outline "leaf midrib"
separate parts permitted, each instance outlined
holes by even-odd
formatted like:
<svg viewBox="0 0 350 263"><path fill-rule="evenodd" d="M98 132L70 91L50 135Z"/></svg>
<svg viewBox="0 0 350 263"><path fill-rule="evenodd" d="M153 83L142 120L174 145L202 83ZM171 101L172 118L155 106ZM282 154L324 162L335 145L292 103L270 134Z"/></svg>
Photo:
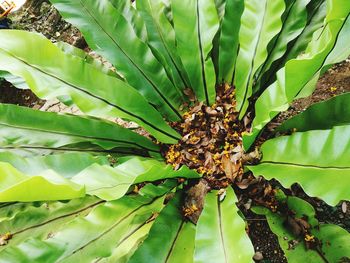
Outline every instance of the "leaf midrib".
<svg viewBox="0 0 350 263"><path fill-rule="evenodd" d="M283 165L299 167L311 168L320 169L330 169L341 170L345 170L350 169L350 165L349 167L345 166L324 166L308 164L292 163L287 162L269 161L263 161L258 164L272 164Z"/></svg>
<svg viewBox="0 0 350 263"><path fill-rule="evenodd" d="M116 227L130 216L145 206L150 205L155 202L158 198L161 198L158 196L154 198L149 202L143 204L131 211L126 215L119 220L110 227L95 238L91 240L87 243L79 248L73 251L68 255L58 260L57 263L62 261L77 253L79 251L80 251L93 243L101 238Z"/></svg>
<svg viewBox="0 0 350 263"><path fill-rule="evenodd" d="M295 0L290 7L287 13L287 15L284 21L283 23L282 21L282 27L275 41L271 50L271 52L268 52L268 55L264 62L258 75L256 78L257 81L259 81L263 75L265 70L266 65L270 62L270 59L274 53L273 51L274 51L279 41L283 31L287 25L286 21L288 20L293 9L296 3L296 0Z"/></svg>
<svg viewBox="0 0 350 263"><path fill-rule="evenodd" d="M148 3L150 7L152 14L153 19L155 22L156 27L163 45L168 53L169 57L171 60L173 64L185 87L187 86L186 82L183 76L181 71L178 67L173 56L172 52L170 52L170 51L163 36L162 32L159 26L158 21L154 18L153 14L154 14L152 6L150 3L150 0L147 0Z"/></svg>
<svg viewBox="0 0 350 263"><path fill-rule="evenodd" d="M260 41L263 27L264 27L267 9L268 2L265 0L265 5L263 18L259 31L258 39L255 46L252 60L251 67L249 72L248 79L245 89L243 98L242 103L239 110L240 114L244 106L245 104L246 106L246 101L248 92L248 88L251 82L251 78L252 76L255 63L255 59Z"/></svg>
<svg viewBox="0 0 350 263"><path fill-rule="evenodd" d="M217 196L217 200L218 218L219 224L220 236L223 252L224 252L225 262L228 263L228 261L226 249L224 238L223 228L222 223L221 204L220 200L220 196Z"/></svg>
<svg viewBox="0 0 350 263"><path fill-rule="evenodd" d="M330 50L327 54L322 62L322 63L315 73L313 75L302 87L294 97L296 97L302 92L305 87L309 82L311 80L316 77L320 70L325 66L324 64L327 60L329 56L335 48L338 42L338 37L339 39L340 34L344 27L346 23L350 16L350 12L343 21L343 22L338 32L337 33L336 37L331 49ZM323 29L319 37L320 38L326 28L327 24L325 25L324 25Z"/></svg>
<svg viewBox="0 0 350 263"><path fill-rule="evenodd" d="M149 219L147 220L138 226L130 232L121 240L117 243L115 248L113 249L115 250L123 243L139 230L145 226L146 225L154 221L156 219ZM104 259L106 259L105 257L101 257L97 259L92 263L96 263L99 262Z"/></svg>
<svg viewBox="0 0 350 263"><path fill-rule="evenodd" d="M167 263L168 261L169 260L174 248L177 241L180 233L183 228L183 227L185 223L183 219L176 233L174 240L172 242L166 257L164 262Z"/></svg>
<svg viewBox="0 0 350 263"><path fill-rule="evenodd" d="M15 128L23 130L38 131L36 132L49 133L63 135L71 137L76 137L86 139L90 139L97 140L114 142L119 143L123 143L138 146L138 147L149 151L156 152L158 153L158 151L153 150L146 147L138 144L139 143L133 142L120 140L109 138L103 138L85 135L80 135L67 133L59 131L53 131L45 130L37 128L26 127L22 126L10 125L11 124L0 123L0 126L6 126L10 128Z"/></svg>
<svg viewBox="0 0 350 263"><path fill-rule="evenodd" d="M107 104L108 105L113 107L137 119L161 133L162 133L167 136L176 140L179 140L174 135L170 134L167 132L160 129L159 128L143 118L131 112L130 112L115 104L110 102L109 101L94 94L86 90L68 82L52 74L41 69L36 66L31 64L16 56L9 51L3 48L2 49L2 50L15 59L20 61L24 64L30 67L63 83L81 92L86 94Z"/></svg>
<svg viewBox="0 0 350 263"><path fill-rule="evenodd" d="M314 11L311 16L307 18L307 22L305 26L299 35L292 41L293 45L290 47L287 46L287 47L285 54L279 59L281 59L285 62L286 62L285 59L293 48L294 46L298 41L310 24L310 23L314 17L317 13L318 9L324 4L324 2L320 2L320 3ZM275 74L270 74L270 75L265 82L265 84L270 82L274 75Z"/></svg>
<svg viewBox="0 0 350 263"><path fill-rule="evenodd" d="M74 148L62 147L56 148L52 147L40 146L26 146L22 145L20 146L12 146L0 147L0 149L6 150L10 149L11 150L22 149L26 149L31 150L29 149L38 150L46 150L57 151L78 152L84 152L82 153L89 152L104 153L108 154L112 153L117 154L132 154L130 153L136 154L147 157L148 155L145 153L139 152L136 150L142 150L140 149L132 149L129 151L122 151L121 148L117 150L112 150L114 149L108 150L89 148Z"/></svg>
<svg viewBox="0 0 350 263"><path fill-rule="evenodd" d="M205 72L204 56L202 44L201 33L200 19L199 4L199 0L197 0L196 3L197 3L196 7L197 15L197 26L199 47L200 53L201 65L201 69L203 86L205 94L206 99L206 103L209 107L209 97L207 87Z"/></svg>
<svg viewBox="0 0 350 263"><path fill-rule="evenodd" d="M42 226L58 220L61 219L78 214L96 206L102 203L104 203L107 201L101 200L79 210L63 215L51 219L42 223L31 226L17 231L11 234L14 236L35 228L40 227Z"/></svg>
<svg viewBox="0 0 350 263"><path fill-rule="evenodd" d="M125 56L132 64L135 68L139 70L139 71L150 84L157 93L171 109L179 118L183 117L181 115L171 103L165 97L159 90L156 85L155 85L151 79L150 80L144 71L136 64L120 46L114 39L102 26L95 17L90 11L84 4L81 0L79 0L80 5L81 5L86 12L93 20L97 25L111 40Z"/></svg>

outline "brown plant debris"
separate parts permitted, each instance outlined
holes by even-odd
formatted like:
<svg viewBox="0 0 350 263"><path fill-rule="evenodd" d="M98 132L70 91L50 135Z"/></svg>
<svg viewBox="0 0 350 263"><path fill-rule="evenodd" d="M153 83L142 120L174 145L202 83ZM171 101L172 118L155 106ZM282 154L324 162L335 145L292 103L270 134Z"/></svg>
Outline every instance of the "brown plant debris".
<svg viewBox="0 0 350 263"><path fill-rule="evenodd" d="M197 184L191 187L187 190L184 204L183 209L183 215L195 224L196 224L203 209L204 205L204 199L209 189L208 183L205 180L201 179Z"/></svg>
<svg viewBox="0 0 350 263"><path fill-rule="evenodd" d="M196 171L203 174L211 189L221 189L236 181L241 181L243 173L243 162L249 162L260 157L257 151L246 155L244 152L242 144L242 136L247 132L250 120L245 119L240 121L238 117L239 113L236 110L235 91L234 87L227 85L218 86L216 102L211 107L198 102L187 112L183 116L182 122L172 123L172 127L178 131L183 137L177 145L163 145L163 153L166 159L167 163L172 165L175 169L179 169L183 164Z"/></svg>
<svg viewBox="0 0 350 263"><path fill-rule="evenodd" d="M273 212L276 212L279 208L280 203L276 197L278 190L275 186L271 185L271 183L262 177L255 177L250 173L246 173L241 182L236 183L238 195L240 197L239 204L240 207L245 207L246 210L249 210L252 205L264 206L269 209Z"/></svg>
<svg viewBox="0 0 350 263"><path fill-rule="evenodd" d="M2 235L0 235L0 246L4 246L8 244L9 240L14 236L10 233L6 233Z"/></svg>

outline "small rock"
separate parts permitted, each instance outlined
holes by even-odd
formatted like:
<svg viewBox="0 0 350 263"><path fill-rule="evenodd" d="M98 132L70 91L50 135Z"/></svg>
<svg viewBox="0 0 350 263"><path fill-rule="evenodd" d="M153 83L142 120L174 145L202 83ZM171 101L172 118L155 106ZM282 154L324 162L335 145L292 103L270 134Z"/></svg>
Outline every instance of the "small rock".
<svg viewBox="0 0 350 263"><path fill-rule="evenodd" d="M342 211L345 215L347 211L347 204L348 203L344 202L342 204Z"/></svg>
<svg viewBox="0 0 350 263"><path fill-rule="evenodd" d="M318 207L315 209L319 212L323 212L323 209Z"/></svg>
<svg viewBox="0 0 350 263"><path fill-rule="evenodd" d="M220 189L218 193L219 199L220 203L221 202L225 199L226 195L226 190L224 189Z"/></svg>
<svg viewBox="0 0 350 263"><path fill-rule="evenodd" d="M252 203L252 199L248 199L248 200L244 205L245 209L248 210L251 208Z"/></svg>
<svg viewBox="0 0 350 263"><path fill-rule="evenodd" d="M4 246L8 244L9 240L14 236L10 233L5 233L7 234L0 235L0 246Z"/></svg>
<svg viewBox="0 0 350 263"><path fill-rule="evenodd" d="M262 253L258 251L254 254L253 258L254 260L259 261L263 260L263 258L264 258Z"/></svg>
<svg viewBox="0 0 350 263"><path fill-rule="evenodd" d="M40 8L40 11L38 11L42 14L48 13L51 7L51 5L49 3L45 2L43 2Z"/></svg>
<svg viewBox="0 0 350 263"><path fill-rule="evenodd" d="M288 243L288 250L292 250L295 249L296 245L298 245L299 242L296 240L290 240Z"/></svg>

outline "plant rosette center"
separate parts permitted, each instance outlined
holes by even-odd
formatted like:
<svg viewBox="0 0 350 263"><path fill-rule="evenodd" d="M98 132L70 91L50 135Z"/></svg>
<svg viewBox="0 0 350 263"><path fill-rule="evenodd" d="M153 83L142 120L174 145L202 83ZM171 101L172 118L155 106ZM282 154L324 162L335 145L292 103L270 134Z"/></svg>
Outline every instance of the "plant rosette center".
<svg viewBox="0 0 350 263"><path fill-rule="evenodd" d="M177 122L170 124L183 136L177 145L163 145L163 154L167 163L172 165L176 171L183 165L196 170L198 173L203 174L203 178L208 182L210 189L222 189L235 182L241 182L243 174L243 164L260 158L257 152L245 154L242 143L242 136L249 130L250 122L247 118L239 120L239 114L236 110L235 92L234 87L227 85L218 85L216 101L212 106L206 106L202 102L198 102L187 112L183 115L182 122Z"/></svg>

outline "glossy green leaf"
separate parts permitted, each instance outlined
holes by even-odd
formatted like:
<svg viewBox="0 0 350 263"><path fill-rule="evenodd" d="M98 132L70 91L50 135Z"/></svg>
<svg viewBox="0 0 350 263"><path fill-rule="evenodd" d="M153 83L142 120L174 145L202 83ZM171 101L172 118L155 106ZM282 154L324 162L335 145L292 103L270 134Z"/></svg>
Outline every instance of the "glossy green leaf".
<svg viewBox="0 0 350 263"><path fill-rule="evenodd" d="M275 81L275 74L279 69L283 68L288 61L296 58L304 52L308 45L311 41L314 33L318 30L323 27L324 21L327 14L327 1L321 0L313 0L306 6L305 10L301 11L297 18L293 22L297 22L302 16L300 14L304 14L304 12L307 12L307 19L306 26L302 30L301 34L298 35L297 38L288 43L286 52L283 57L274 61L269 70L263 77L261 87L264 89ZM300 1L291 0L296 4L300 2ZM289 27L287 23L284 23L284 26Z"/></svg>
<svg viewBox="0 0 350 263"><path fill-rule="evenodd" d="M332 64L345 58L349 54L350 29L348 0L195 0L139 0L131 2L126 0L78 1L52 0L66 19L82 31L90 47L109 60L123 76L118 76L107 66L79 50L66 45L57 47L37 35L15 31L0 31L0 68L24 79L35 93L45 98L58 98L66 103L75 104L88 115L111 120L118 116L141 125L160 142L176 143L180 137L161 117L178 121L182 113L179 109L186 100L182 88L193 88L199 99L209 104L215 101L215 82L224 80L237 86L238 106L243 117L248 106L248 99L255 90L258 94L267 88L257 102L252 136L244 138L245 148L249 148L265 125L282 110L286 110L294 99L311 93L318 77ZM107 158L120 154L131 153L143 156L160 157L158 146L149 140L112 123L92 118L37 112L13 106L0 105L0 171L0 198L6 196L5 201L22 201L45 200L48 195L55 200L85 196L65 202L0 203L0 212L0 262L126 262L130 261L143 262L252 262L253 248L246 234L244 222L235 203L237 199L232 189L227 189L226 198L213 191L206 196L205 206L196 227L182 217L182 199L179 191L168 204L164 195L173 196L179 180L160 182L170 178L198 179L200 175L184 166L176 172L169 166L155 160L129 156L118 158L118 166L111 166ZM334 105L336 115L346 115L329 123L316 118L308 121L307 112L301 115L298 125L312 124L314 128L327 130L310 131L268 141L262 146L263 158L259 165L249 167L256 174L279 179L285 187L298 181L308 194L320 197L332 204L349 197L348 193L350 170L349 164L350 126L338 126L347 124L345 102ZM339 262L341 256L348 256L349 239L346 231L338 227L321 225L320 230L312 229L312 233L323 241L325 254L329 262ZM314 228L318 226L312 206L290 201L287 205L299 216L307 215ZM290 261L319 260L318 254L298 246L291 254ZM281 238L296 239L283 231L284 226L279 214L275 214L277 227L271 229ZM323 117L332 118L323 105ZM3 237L6 233L11 234L7 245ZM327 18L325 10L324 2L328 3ZM329 188L329 182L334 182L335 188ZM289 244L283 239L282 249ZM77 194L84 186L87 191ZM138 187L131 191L136 183Z"/></svg>
<svg viewBox="0 0 350 263"><path fill-rule="evenodd" d="M215 2L216 7L217 11L220 21L222 21L223 17L225 13L225 10L226 2L230 2L231 1L221 0L214 0Z"/></svg>
<svg viewBox="0 0 350 263"><path fill-rule="evenodd" d="M315 235L320 239L325 241L325 245L321 248L327 256L330 262L341 262L341 260L350 259L350 252L349 248L350 244L350 237L349 232L337 225L325 224L320 227L320 231L314 231Z"/></svg>
<svg viewBox="0 0 350 263"><path fill-rule="evenodd" d="M200 175L196 172L184 166L180 170L174 171L171 166L152 159L142 159L135 157L115 167L111 167L106 165L102 166L97 164L92 165L73 177L71 181L79 185L84 185L86 188L86 192L91 195L95 195L104 200L115 200L122 197L128 190L131 185L134 184L146 182L150 182L173 178L200 178Z"/></svg>
<svg viewBox="0 0 350 263"><path fill-rule="evenodd" d="M14 187L15 182L25 182L30 179L35 181L38 185L31 183L34 192L41 187L45 187L45 182L41 183L34 172L36 171L45 179L50 182L64 184L81 189L85 188L87 194L96 196L104 200L115 200L124 196L127 192L131 185L140 183L157 181L174 178L184 178L193 179L200 178L199 174L185 166L176 171L171 168L173 167L153 159L142 159L135 157L130 159L115 167L111 167L109 163L100 164L97 161L89 160L91 162L81 164L71 168L72 163L64 158L69 156L64 155L59 159L55 156L39 158L34 159L30 164L26 163L27 167L29 166L28 172L24 171L25 175L16 170L9 164L13 163L17 165L27 162L27 159L10 157L10 163L4 163L5 167L10 166L14 169L8 171L6 174L8 178L3 182L5 190L9 186ZM41 197L40 192L37 200L35 196L28 201L69 199L70 198L61 197L59 190L52 194L52 199ZM3 201L23 201L23 195L27 193L23 191L15 193L16 187L15 190L11 190L11 199ZM12 170L21 176L17 176L10 180ZM78 161L75 154L71 161ZM25 167L20 167L22 171ZM79 196L75 197L83 196L84 192ZM62 167L63 165L67 165L66 167ZM51 162L56 160L56 163ZM62 165L58 168L57 165ZM33 160L32 157L29 161Z"/></svg>
<svg viewBox="0 0 350 263"><path fill-rule="evenodd" d="M142 18L140 14L138 13L134 7L134 6L131 1L119 0L109 0L109 1L118 11L132 26L136 35L143 41L147 41L148 35L147 37L147 32L145 22Z"/></svg>
<svg viewBox="0 0 350 263"><path fill-rule="evenodd" d="M194 245L195 235L195 225L190 222L186 222L182 214L182 194L178 193L160 213L152 227L147 238L131 258L128 262L132 263L145 262L170 262L175 263L180 262L189 263L193 262Z"/></svg>
<svg viewBox="0 0 350 263"><path fill-rule="evenodd" d="M0 152L0 161L8 163L15 167L18 170L28 175L33 175L41 173L46 170L52 170L66 178L70 178L93 164L105 165L109 165L108 157L102 156L94 156L90 154L86 153L69 153L55 154L43 156L39 156L31 157L24 158L11 152Z"/></svg>
<svg viewBox="0 0 350 263"><path fill-rule="evenodd" d="M285 56L285 60L283 64L287 61L295 58L305 51L309 43L312 39L313 34L318 30L323 27L324 21L327 14L327 7L330 2L322 0L314 0L309 3L307 8L308 14L308 19L307 26L304 28L302 33L298 37L293 45Z"/></svg>
<svg viewBox="0 0 350 263"><path fill-rule="evenodd" d="M259 214L266 215L270 228L278 236L279 243L285 254L289 262L301 262L305 260L305 257L311 263L338 262L342 262L341 259L344 258L349 257L350 253L348 248L350 244L350 235L346 230L336 225L326 224L322 225L318 225L315 216L315 212L312 206L303 200L295 197L289 197L287 202L289 208L296 212L296 217L299 218L306 217L309 223L313 220L317 224L312 224L311 233L322 242L321 250L322 258L317 251L310 249L306 249L303 238L294 236L284 222L287 219L283 215L272 212L266 208L262 207L254 207L253 211ZM299 241L299 243L295 245L293 249L290 249L290 241L295 240Z"/></svg>
<svg viewBox="0 0 350 263"><path fill-rule="evenodd" d="M95 205L91 211L86 215L80 215L78 214L69 221L57 228L52 230L48 236L36 235L36 230L46 226L45 224L41 226L37 226L37 229L31 229L27 231L27 239L15 245L11 245L11 241L0 253L0 262L45 262L89 262L108 257L140 228L148 224L153 223L151 219L153 214L159 212L163 206L164 195L174 187L173 183L169 182L157 187L152 185L147 185L137 196L126 196L119 200L108 202L101 202Z"/></svg>
<svg viewBox="0 0 350 263"><path fill-rule="evenodd" d="M238 209L235 203L237 199L232 189L227 187L225 200L221 201L217 191L212 191L206 195L204 208L197 224L195 244L195 251L194 262L216 262L221 263L238 262L242 263L251 262L254 251L252 244L246 234L244 221L238 214Z"/></svg>
<svg viewBox="0 0 350 263"><path fill-rule="evenodd" d="M110 263L114 262L127 263L132 255L135 253L136 249L140 246L147 236L151 227L152 227L154 221L150 221L145 224L139 228L135 229L132 235L128 235L113 251L111 256L102 258L98 258L99 262L103 263L106 262Z"/></svg>
<svg viewBox="0 0 350 263"><path fill-rule="evenodd" d="M314 33L313 38L304 54L296 59L291 60L287 62L285 67L278 71L277 76L277 80L267 88L257 100L255 104L255 109L256 115L253 124L253 129L252 133L244 138L244 143L246 150L250 147L264 126L276 116L280 112L288 109L291 102L306 88L307 93L314 89L314 84L323 68L336 62L339 57L340 51L347 50L348 53L350 49L349 44L346 40L349 36L346 32L348 31L350 23L350 2L343 0L339 3L334 3L334 0L329 0L329 11L323 28ZM341 57L349 55L342 53ZM343 8L334 8L339 5Z"/></svg>
<svg viewBox="0 0 350 263"><path fill-rule="evenodd" d="M299 114L284 122L277 130L282 131L294 130L301 131L330 129L335 126L350 124L350 92L345 94L339 95L326 101L315 104L311 106L305 111Z"/></svg>
<svg viewBox="0 0 350 263"><path fill-rule="evenodd" d="M19 171L9 164L4 162L0 162L0 171L1 175L0 184L0 202L9 202L20 201L24 202L46 200L62 200L83 197L85 194L85 188L68 180L54 172L49 170L46 171L41 174L29 176Z"/></svg>
<svg viewBox="0 0 350 263"><path fill-rule="evenodd" d="M297 17L289 18L293 20L291 20L287 23L283 23L283 27L289 28L290 27L288 23L291 23L295 26L296 30L298 25L302 26L301 18L303 21L305 12L307 13L306 24L302 29L301 33L286 46L286 53L280 58L274 61L270 67L266 73L262 77L260 85L255 88L257 92L259 88L263 88L258 92L261 92L274 82L276 78L275 74L279 70L285 66L286 62L297 57L303 53L312 39L313 33L323 27L324 22L327 12L326 8L327 4L325 0L312 0L314 1L309 1L309 3L304 10L299 10ZM305 1L295 0L286 1L287 7L291 7L290 12L286 13L286 18L291 17L293 9L300 6L300 3ZM288 35L288 37L295 34Z"/></svg>
<svg viewBox="0 0 350 263"><path fill-rule="evenodd" d="M241 20L241 26L239 36L240 47L236 63L234 83L235 83L236 89L237 108L240 112L240 116L242 117L247 109L248 105L248 100L252 93L252 88L254 84L254 75L267 58L268 54L267 48L269 43L280 31L282 27L281 17L285 9L285 4L283 0L270 1L264 0L246 0L244 3L244 11Z"/></svg>
<svg viewBox="0 0 350 263"><path fill-rule="evenodd" d="M329 69L332 64L338 63L348 58L350 54L349 48L350 36L350 14L345 19L345 21L342 26L338 35L336 41L332 47L331 52L327 56L323 64L314 75L312 79L308 81L308 82L298 94L296 98L301 98L309 96L312 94L316 87L316 83L321 74L322 74ZM350 6L349 8L349 14L350 12Z"/></svg>
<svg viewBox="0 0 350 263"><path fill-rule="evenodd" d="M257 78L259 83L254 88L255 91L266 88L264 87L266 82L268 83L277 70L281 68L280 58L287 52L287 44L288 44L299 36L304 30L307 23L307 6L311 0L292 0L285 12L287 12L283 21L283 25L281 30L272 44L267 58L262 66L259 70L259 75ZM271 71L271 67L273 68Z"/></svg>
<svg viewBox="0 0 350 263"><path fill-rule="evenodd" d="M88 63L98 69L102 72L111 76L113 76L123 80L123 77L117 72L113 69L112 71L111 64L105 62L90 55L83 50L75 47L65 42L57 42L56 44L60 49L66 53L71 55L76 56L82 59L87 63Z"/></svg>
<svg viewBox="0 0 350 263"><path fill-rule="evenodd" d="M118 147L122 153L124 148L129 152L141 153L146 151L155 152L159 151L157 146L147 139L125 128L113 123L91 118L47 112L43 112L23 107L12 105L0 104L0 135L1 133L0 144L1 150L9 151L19 149L28 150L32 149L52 151L76 151L118 153Z"/></svg>
<svg viewBox="0 0 350 263"><path fill-rule="evenodd" d="M350 184L350 169L349 165L350 151L350 126L337 126L330 130L320 130L297 133L290 136L285 136L270 140L264 143L261 148L263 157L259 165L248 167L256 176L262 175L268 179L277 178L285 187L289 187L294 183L299 183L310 196L316 196L324 200L331 205L335 205L341 200L348 200L350 197L348 189Z"/></svg>
<svg viewBox="0 0 350 263"><path fill-rule="evenodd" d="M148 46L141 40L137 37L132 26L119 10L114 7L112 3L107 0L98 1L90 0L75 1L65 0L53 0L51 1L65 19L77 27L83 34L89 46L99 54L109 60L134 88L138 90L149 102L157 106L160 112L170 120L178 120L181 116L178 109L183 101L182 97L174 87L168 78L164 69L154 56Z"/></svg>
<svg viewBox="0 0 350 263"><path fill-rule="evenodd" d="M268 123L281 112L287 110L289 107L288 100L286 95L285 86L285 77L284 79L285 69L283 68L277 72L277 80L267 88L257 100L255 104L255 110L256 114L252 124L252 130L250 134L243 136L243 143L245 150L249 150L258 136L265 126Z"/></svg>
<svg viewBox="0 0 350 263"><path fill-rule="evenodd" d="M0 246L0 251L12 246L16 245L31 237L45 238L49 236L52 231L59 228L65 223L74 219L76 216L88 214L91 209L104 202L93 197L88 196L83 198L75 199L68 201L55 201L16 203L2 203L0 211L0 234L11 233L13 236L10 241L6 246Z"/></svg>
<svg viewBox="0 0 350 263"><path fill-rule="evenodd" d="M9 82L17 88L20 89L24 90L29 88L25 81L21 78L13 75L5 71L0 71L0 83L2 78Z"/></svg>
<svg viewBox="0 0 350 263"><path fill-rule="evenodd" d="M177 133L170 128L161 117L159 113L150 105L145 100L139 93L126 83L118 79L104 74L78 57L69 55L64 53L47 39L39 35L23 31L9 30L1 30L0 35L2 40L0 44L0 68L8 71L15 75L23 77L34 92L41 98L50 99L61 96L69 95L78 107L87 114L98 117L121 117L134 121L142 126L161 141L170 142L175 142L178 137ZM43 52L33 52L38 49Z"/></svg>
<svg viewBox="0 0 350 263"><path fill-rule="evenodd" d="M213 47L213 39L219 28L219 20L214 0L172 0L171 4L174 20L174 26L177 44L177 51L181 58L186 71L189 77L190 83L199 101L204 101L209 105L215 101L215 89L216 79L213 61L211 60L210 53Z"/></svg>
<svg viewBox="0 0 350 263"><path fill-rule="evenodd" d="M327 58L334 52L338 53L335 49L347 50L344 44L349 45L348 41L345 40L349 38L348 32L350 27L350 21L349 17L350 13L350 2L345 0L334 2L330 1L329 12L327 15L324 28L315 32L312 40L305 52L305 56L302 56L301 58L289 61L286 65L286 76L299 76L294 78L292 77L286 78L286 91L288 102L291 102L311 79L322 70L324 66L338 62ZM303 71L303 75L299 73Z"/></svg>
<svg viewBox="0 0 350 263"><path fill-rule="evenodd" d="M233 0L231 1L227 1L224 16L222 21L221 28L219 44L219 64L218 81L221 82L223 81L232 84L233 80L235 65L238 51L239 43L239 34L241 23L241 18L244 8L244 0Z"/></svg>
<svg viewBox="0 0 350 263"><path fill-rule="evenodd" d="M184 68L181 60L179 56L176 52L175 41L175 33L164 12L165 6L162 0L147 0L145 1L140 1L136 2L137 8L138 10L144 18L146 24L148 35L148 43L152 48L152 50L157 52L158 58L162 63L164 67L167 71L175 86L180 90L182 90L190 86L187 74Z"/></svg>
<svg viewBox="0 0 350 263"><path fill-rule="evenodd" d="M286 200L286 204L289 210L293 211L295 217L300 218L307 218L307 222L309 223L312 228L316 228L319 226L319 222L316 218L316 214L313 206L309 203L304 200L294 196L287 196Z"/></svg>

